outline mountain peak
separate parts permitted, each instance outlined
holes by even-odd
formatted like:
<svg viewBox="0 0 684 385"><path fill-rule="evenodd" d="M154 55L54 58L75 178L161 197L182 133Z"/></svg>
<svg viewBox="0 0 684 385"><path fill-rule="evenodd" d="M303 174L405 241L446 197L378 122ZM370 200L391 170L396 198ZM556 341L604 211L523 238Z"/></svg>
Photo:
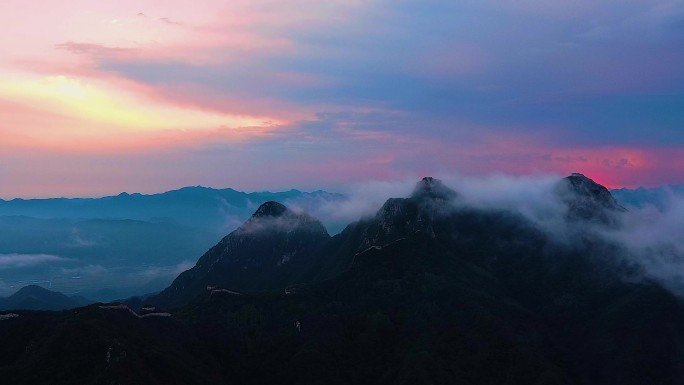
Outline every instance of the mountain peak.
<svg viewBox="0 0 684 385"><path fill-rule="evenodd" d="M280 203L273 201L269 201L262 204L255 212L252 217L254 218L267 217L279 217L290 210L284 205Z"/></svg>
<svg viewBox="0 0 684 385"><path fill-rule="evenodd" d="M593 180L580 173L573 173L569 176L564 178L561 183L558 190L563 200L570 208L570 216L585 219L595 219L605 223L615 223L614 219L611 218L610 213L626 211L615 199L607 188L597 183Z"/></svg>
<svg viewBox="0 0 684 385"><path fill-rule="evenodd" d="M583 174L581 173L575 172L564 178L575 184L587 184L594 185L602 187L604 186L602 186Z"/></svg>
<svg viewBox="0 0 684 385"><path fill-rule="evenodd" d="M580 173L574 173L563 179L566 181L570 191L578 195L590 198L597 203L605 207L609 207L611 208L619 206L607 188L597 183L593 180Z"/></svg>
<svg viewBox="0 0 684 385"><path fill-rule="evenodd" d="M411 196L413 198L425 198L423 197L445 199L454 199L457 195L455 191L444 185L441 180L427 176L417 183Z"/></svg>
<svg viewBox="0 0 684 385"><path fill-rule="evenodd" d="M77 307L84 304L59 292L52 291L40 286L34 285L29 285L21 288L16 292L10 296L5 298L0 298L0 310L16 309L31 310L60 310Z"/></svg>
<svg viewBox="0 0 684 385"><path fill-rule="evenodd" d="M14 295L31 295L48 293L52 293L51 291L40 286L36 285L28 285L19 289Z"/></svg>
<svg viewBox="0 0 684 385"><path fill-rule="evenodd" d="M317 262L315 253L330 237L322 223L305 213L292 211L282 204L274 201L268 201L260 206L248 221L229 234L202 256L194 267L179 275L170 286L150 301L166 306L181 304L204 292L206 287L216 287L243 292L280 289L299 282Z"/></svg>

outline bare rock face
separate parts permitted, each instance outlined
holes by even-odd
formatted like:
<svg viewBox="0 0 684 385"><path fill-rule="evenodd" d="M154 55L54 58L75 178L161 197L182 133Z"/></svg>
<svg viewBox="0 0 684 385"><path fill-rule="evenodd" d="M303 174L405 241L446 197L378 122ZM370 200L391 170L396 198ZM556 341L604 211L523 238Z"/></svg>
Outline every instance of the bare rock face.
<svg viewBox="0 0 684 385"><path fill-rule="evenodd" d="M600 223L607 225L614 226L618 225L619 220L618 214L627 211L620 205L606 188L580 173L574 173L559 182L556 191L562 202L566 204L568 208L568 218L572 220L582 220Z"/></svg>

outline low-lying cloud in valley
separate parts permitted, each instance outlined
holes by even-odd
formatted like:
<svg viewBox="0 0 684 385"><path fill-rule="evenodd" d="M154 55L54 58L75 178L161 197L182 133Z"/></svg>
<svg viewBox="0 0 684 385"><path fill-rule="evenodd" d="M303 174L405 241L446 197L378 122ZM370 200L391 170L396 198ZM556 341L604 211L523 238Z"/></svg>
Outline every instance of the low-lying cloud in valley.
<svg viewBox="0 0 684 385"><path fill-rule="evenodd" d="M98 227L84 231L80 229L65 233L64 238L57 237L53 243L59 246L77 240L78 248L71 243L64 250L73 254L62 254L60 250L37 249L32 253L11 252L29 244L6 247L5 254L0 254L0 294L7 295L17 287L35 281L51 282L53 289L71 293L109 289L128 294L143 294L134 290L152 291L162 289L183 271L190 269L206 250L244 222L258 206L239 207L221 201L218 218L225 218L221 229L201 237L188 235L186 227L156 232L150 231L167 225L120 221L112 222L113 229L105 232ZM642 276L657 280L674 291L684 295L684 191L664 188L664 193L646 195L660 197L658 202L630 200L628 204L617 201L629 211L614 213L616 226L607 226L599 222L573 221L568 219L568 208L559 195L559 184L563 176L550 174L531 176L496 175L477 177L450 174L435 176L458 195L445 209L449 211L463 209L510 211L526 219L558 244L572 247L588 235L617 246L622 261L633 266L638 266ZM331 235L339 233L350 223L375 215L388 198L407 197L413 192L418 178L413 177L394 180L352 184L339 194L317 192L301 197L282 199L282 203L296 212L305 212L323 223ZM299 217L288 217L269 222L279 228L290 226L289 220L300 221ZM143 236L141 231L148 231L151 236ZM635 278L632 270L628 278ZM159 252L160 244L166 248ZM91 242L96 239L107 242Z"/></svg>
<svg viewBox="0 0 684 385"><path fill-rule="evenodd" d="M622 216L622 226L618 229L605 231L601 234L607 239L621 244L629 261L637 264L642 267L646 275L661 282L667 287L679 294L684 296L684 195L671 195L665 209L659 210L652 206L647 206L640 208L631 208L630 212Z"/></svg>

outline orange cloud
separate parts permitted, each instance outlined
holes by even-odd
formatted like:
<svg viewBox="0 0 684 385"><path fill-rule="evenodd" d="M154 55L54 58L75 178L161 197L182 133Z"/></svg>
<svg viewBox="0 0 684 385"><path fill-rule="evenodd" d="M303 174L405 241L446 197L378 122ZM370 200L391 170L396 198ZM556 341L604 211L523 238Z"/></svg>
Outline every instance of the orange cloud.
<svg viewBox="0 0 684 385"><path fill-rule="evenodd" d="M13 76L0 79L0 100L13 100L11 105L5 104L0 113L6 128L11 123L14 131L20 130L26 138L32 138L31 144L39 143L70 148L80 142L82 146L89 146L131 142L142 137L152 137L169 132L181 132L198 130L204 132L226 128L238 138L254 130L239 131L241 127L257 127L267 131L283 123L272 118L261 116L242 116L182 107L143 97L124 88L117 88L115 83L61 76L32 77L24 76ZM22 108L26 113L17 115Z"/></svg>

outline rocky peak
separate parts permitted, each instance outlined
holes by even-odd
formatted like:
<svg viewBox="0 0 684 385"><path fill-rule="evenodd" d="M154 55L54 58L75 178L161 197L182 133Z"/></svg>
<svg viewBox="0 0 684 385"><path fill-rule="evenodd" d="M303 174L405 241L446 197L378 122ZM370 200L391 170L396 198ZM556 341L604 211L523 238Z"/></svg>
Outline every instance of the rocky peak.
<svg viewBox="0 0 684 385"><path fill-rule="evenodd" d="M580 173L574 173L563 179L559 185L557 191L561 199L568 207L570 217L575 219L596 220L608 224L616 224L613 214L626 211L623 207L618 204L607 188L597 183L591 179Z"/></svg>
<svg viewBox="0 0 684 385"><path fill-rule="evenodd" d="M255 212L250 219L237 229L235 233L236 236L247 235L251 236L257 233L267 234L277 232L306 232L327 237L328 235L327 231L321 222L305 213L298 213L291 210L284 205L274 201L270 201L261 205Z"/></svg>
<svg viewBox="0 0 684 385"><path fill-rule="evenodd" d="M425 177L417 183L411 196L413 198L418 198L420 199L424 198L441 199L449 200L454 198L458 195L455 191L444 185L441 180L431 177Z"/></svg>
<svg viewBox="0 0 684 385"><path fill-rule="evenodd" d="M278 217L284 214L290 210L284 205L280 203L273 201L269 201L262 204L255 212L252 216L253 218L272 217Z"/></svg>
<svg viewBox="0 0 684 385"><path fill-rule="evenodd" d="M451 201L458 196L456 192L443 184L441 180L431 177L426 177L417 183L413 192L409 198L389 198L377 213L373 222L364 230L364 236L360 249L366 248L370 246L381 246L392 242L398 239L418 233L424 233L431 237L435 236L434 224L446 214L451 212Z"/></svg>
<svg viewBox="0 0 684 385"><path fill-rule="evenodd" d="M574 173L564 179L568 188L573 194L588 200L595 204L597 204L610 209L620 209L624 210L616 201L607 188L597 183L591 179L580 173Z"/></svg>

